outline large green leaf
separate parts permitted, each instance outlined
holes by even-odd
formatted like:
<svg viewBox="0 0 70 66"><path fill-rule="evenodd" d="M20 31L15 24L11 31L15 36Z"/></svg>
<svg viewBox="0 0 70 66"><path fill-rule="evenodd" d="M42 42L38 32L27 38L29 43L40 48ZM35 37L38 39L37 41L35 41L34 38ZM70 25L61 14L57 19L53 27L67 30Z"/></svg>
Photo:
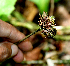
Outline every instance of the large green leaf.
<svg viewBox="0 0 70 66"><path fill-rule="evenodd" d="M28 0L34 2L37 6L40 11L41 15L43 12L43 11L48 12L49 10L49 6L50 0ZM54 0L55 3L61 0Z"/></svg>
<svg viewBox="0 0 70 66"><path fill-rule="evenodd" d="M0 19L4 20L5 22L7 19L7 18L15 8L14 9L14 5L17 0L0 0Z"/></svg>
<svg viewBox="0 0 70 66"><path fill-rule="evenodd" d="M43 11L48 12L49 10L48 11L49 7L49 4L50 0L28 0L34 2L37 6L41 13L43 13Z"/></svg>
<svg viewBox="0 0 70 66"><path fill-rule="evenodd" d="M54 3L61 1L59 0L53 0L56 2Z"/></svg>

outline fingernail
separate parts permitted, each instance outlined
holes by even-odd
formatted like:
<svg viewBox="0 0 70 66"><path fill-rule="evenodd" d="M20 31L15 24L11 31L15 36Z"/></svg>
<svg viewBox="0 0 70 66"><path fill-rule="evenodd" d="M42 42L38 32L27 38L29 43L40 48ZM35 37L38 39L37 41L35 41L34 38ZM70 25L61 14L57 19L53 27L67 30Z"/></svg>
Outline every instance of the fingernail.
<svg viewBox="0 0 70 66"><path fill-rule="evenodd" d="M15 56L18 52L18 47L14 44L11 46L12 52L11 56Z"/></svg>
<svg viewBox="0 0 70 66"><path fill-rule="evenodd" d="M26 58L24 56L24 61L26 61Z"/></svg>

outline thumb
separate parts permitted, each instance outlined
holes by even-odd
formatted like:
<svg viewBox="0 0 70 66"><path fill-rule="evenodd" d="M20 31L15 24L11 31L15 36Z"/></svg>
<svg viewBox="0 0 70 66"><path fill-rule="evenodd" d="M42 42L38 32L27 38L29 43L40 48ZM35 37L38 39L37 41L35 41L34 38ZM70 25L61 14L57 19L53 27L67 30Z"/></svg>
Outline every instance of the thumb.
<svg viewBox="0 0 70 66"><path fill-rule="evenodd" d="M8 42L3 42L1 43L0 44L0 62L2 62L9 58L10 57L16 55L18 52L18 48L15 44Z"/></svg>

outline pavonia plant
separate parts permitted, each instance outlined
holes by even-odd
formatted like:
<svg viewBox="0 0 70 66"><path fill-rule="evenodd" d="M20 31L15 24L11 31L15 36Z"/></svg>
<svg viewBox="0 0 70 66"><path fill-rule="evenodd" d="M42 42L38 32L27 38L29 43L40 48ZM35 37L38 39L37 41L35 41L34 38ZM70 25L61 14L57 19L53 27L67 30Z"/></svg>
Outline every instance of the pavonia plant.
<svg viewBox="0 0 70 66"><path fill-rule="evenodd" d="M48 12L43 12L42 17L39 13L40 17L38 22L40 27L39 29L38 29L34 32L28 35L24 38L18 42L15 44L17 44L23 41L32 35L39 31L43 31L41 32L46 36L44 37L48 37L53 38L56 34L56 29L53 27L56 25L54 21L56 19L52 16L48 16L47 13Z"/></svg>
<svg viewBox="0 0 70 66"><path fill-rule="evenodd" d="M54 37L56 33L56 29L52 27L54 27L56 25L54 21L56 19L52 16L47 16L47 12L43 12L42 17L39 13L40 17L39 19L41 20L37 22L39 22L40 29L42 29L42 33L45 35L47 36L45 37Z"/></svg>

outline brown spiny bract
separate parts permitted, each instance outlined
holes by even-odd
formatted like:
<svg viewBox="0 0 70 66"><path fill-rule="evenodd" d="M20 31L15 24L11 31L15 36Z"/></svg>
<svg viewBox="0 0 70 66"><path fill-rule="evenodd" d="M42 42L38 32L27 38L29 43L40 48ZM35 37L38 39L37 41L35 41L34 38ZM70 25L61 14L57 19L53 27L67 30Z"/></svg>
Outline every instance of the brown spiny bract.
<svg viewBox="0 0 70 66"><path fill-rule="evenodd" d="M42 17L39 13L40 17L39 19L41 20L39 22L38 20L40 28L44 30L41 32L45 35L47 35L47 37L53 37L55 35L56 29L55 29L52 27L56 25L54 21L55 20L53 16L49 16L48 17L47 12L43 12Z"/></svg>

